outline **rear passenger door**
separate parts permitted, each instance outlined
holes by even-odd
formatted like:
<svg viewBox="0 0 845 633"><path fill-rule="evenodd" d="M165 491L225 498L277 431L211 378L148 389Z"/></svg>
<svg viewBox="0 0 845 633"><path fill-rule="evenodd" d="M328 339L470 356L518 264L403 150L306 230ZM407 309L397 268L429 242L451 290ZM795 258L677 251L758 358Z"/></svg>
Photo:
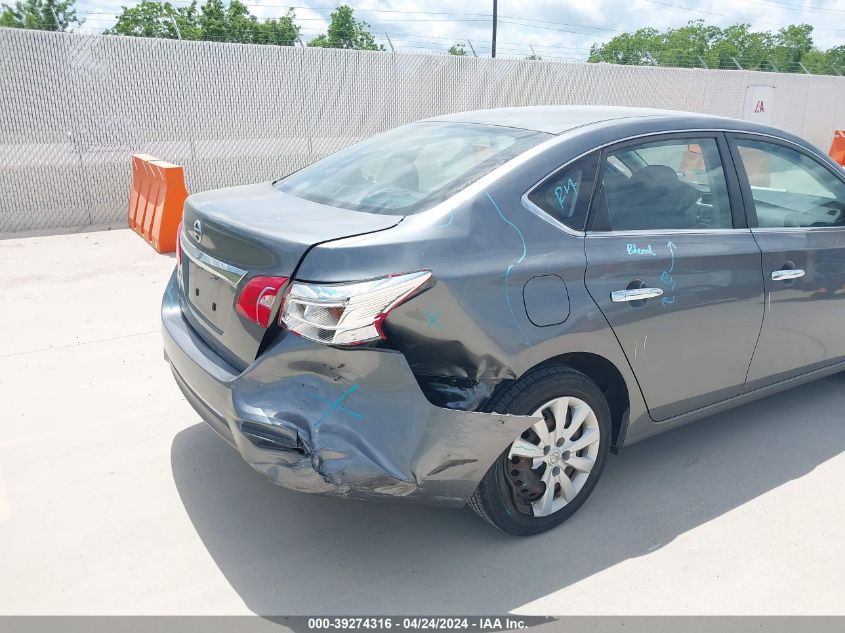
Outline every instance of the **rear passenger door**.
<svg viewBox="0 0 845 633"><path fill-rule="evenodd" d="M594 197L586 240L587 288L614 331L637 378L652 417L661 421L741 393L763 319L763 286L760 251L745 223L737 178L725 137L720 133L694 133L645 137L606 148L602 155L598 187Z"/></svg>
<svg viewBox="0 0 845 633"><path fill-rule="evenodd" d="M737 134L729 137L739 169L740 180L750 213L751 229L763 252L763 270L766 289L766 307L763 326L748 377L749 387L761 386L845 359L845 337L842 332L845 321L845 175L797 145L767 137Z"/></svg>

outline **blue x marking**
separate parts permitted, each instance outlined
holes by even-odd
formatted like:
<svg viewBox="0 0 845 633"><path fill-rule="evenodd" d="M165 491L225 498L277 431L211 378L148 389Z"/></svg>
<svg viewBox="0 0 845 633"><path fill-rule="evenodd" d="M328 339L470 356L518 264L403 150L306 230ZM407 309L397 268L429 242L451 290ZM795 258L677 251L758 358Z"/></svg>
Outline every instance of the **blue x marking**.
<svg viewBox="0 0 845 633"><path fill-rule="evenodd" d="M326 418L335 412L341 412L359 420L363 418L362 414L347 408L343 406L344 401L356 391L360 386L357 382L343 392L339 397L332 401L315 394L315 397L318 400L329 406L322 414L314 424L317 425L324 421Z"/></svg>
<svg viewBox="0 0 845 633"><path fill-rule="evenodd" d="M439 321L440 315L440 311L433 313L428 310L423 310L423 313L426 319L428 328L436 327L440 328Z"/></svg>

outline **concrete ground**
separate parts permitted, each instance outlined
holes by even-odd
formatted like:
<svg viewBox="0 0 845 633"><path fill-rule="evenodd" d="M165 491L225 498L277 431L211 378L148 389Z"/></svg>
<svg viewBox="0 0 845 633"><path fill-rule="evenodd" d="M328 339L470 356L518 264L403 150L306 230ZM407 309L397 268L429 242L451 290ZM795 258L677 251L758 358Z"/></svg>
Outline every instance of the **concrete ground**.
<svg viewBox="0 0 845 633"><path fill-rule="evenodd" d="M515 539L495 531L469 512L390 503L368 504L292 493L269 484L202 423L180 395L162 358L158 326L158 300L175 261L156 254L129 230L0 241L0 404L0 614L363 614L386 613L655 614L845 614L845 374L837 375L632 446L611 460L593 497L567 525L534 539Z"/></svg>

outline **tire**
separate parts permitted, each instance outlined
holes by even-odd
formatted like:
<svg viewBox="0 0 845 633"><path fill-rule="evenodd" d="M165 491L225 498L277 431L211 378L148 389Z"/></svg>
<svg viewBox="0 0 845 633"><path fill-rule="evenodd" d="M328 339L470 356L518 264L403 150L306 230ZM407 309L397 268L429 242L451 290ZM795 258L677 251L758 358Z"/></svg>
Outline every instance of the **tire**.
<svg viewBox="0 0 845 633"><path fill-rule="evenodd" d="M566 366L550 364L536 368L492 398L484 407L485 411L505 414L532 415L545 405L559 402L554 411L569 411L558 416L549 408L543 410L544 427L532 426L504 450L487 472L468 503L479 516L506 533L521 536L539 534L559 525L575 513L591 494L604 468L611 435L611 416L609 407L601 390L589 377ZM570 446L578 446L587 441L591 442L589 449L572 452L562 450ZM571 435L573 439L561 439L572 425L580 426ZM525 457L515 453L535 454L545 453L546 457ZM567 420L558 432L556 416ZM582 404L587 404L593 416L583 413ZM573 488L567 483L565 495L563 475L573 483ZM546 449L536 452L544 445L559 455L550 454ZM539 434L548 429L546 444ZM545 476L554 484L551 494ZM575 425L582 415L586 415L585 421ZM588 472L583 470L591 461L592 465ZM577 469L569 466L579 460ZM527 445L537 442L534 449ZM536 476L544 480L535 483Z"/></svg>

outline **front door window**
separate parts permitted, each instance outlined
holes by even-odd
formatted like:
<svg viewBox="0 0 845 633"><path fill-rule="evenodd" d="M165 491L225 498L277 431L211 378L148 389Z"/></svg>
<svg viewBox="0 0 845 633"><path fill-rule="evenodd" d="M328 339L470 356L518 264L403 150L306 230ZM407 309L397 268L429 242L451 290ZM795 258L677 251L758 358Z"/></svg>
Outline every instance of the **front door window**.
<svg viewBox="0 0 845 633"><path fill-rule="evenodd" d="M732 219L726 181L716 140L712 138L693 138L645 143L607 153L603 172L598 211L604 229L616 231L645 230L676 230L732 228Z"/></svg>

